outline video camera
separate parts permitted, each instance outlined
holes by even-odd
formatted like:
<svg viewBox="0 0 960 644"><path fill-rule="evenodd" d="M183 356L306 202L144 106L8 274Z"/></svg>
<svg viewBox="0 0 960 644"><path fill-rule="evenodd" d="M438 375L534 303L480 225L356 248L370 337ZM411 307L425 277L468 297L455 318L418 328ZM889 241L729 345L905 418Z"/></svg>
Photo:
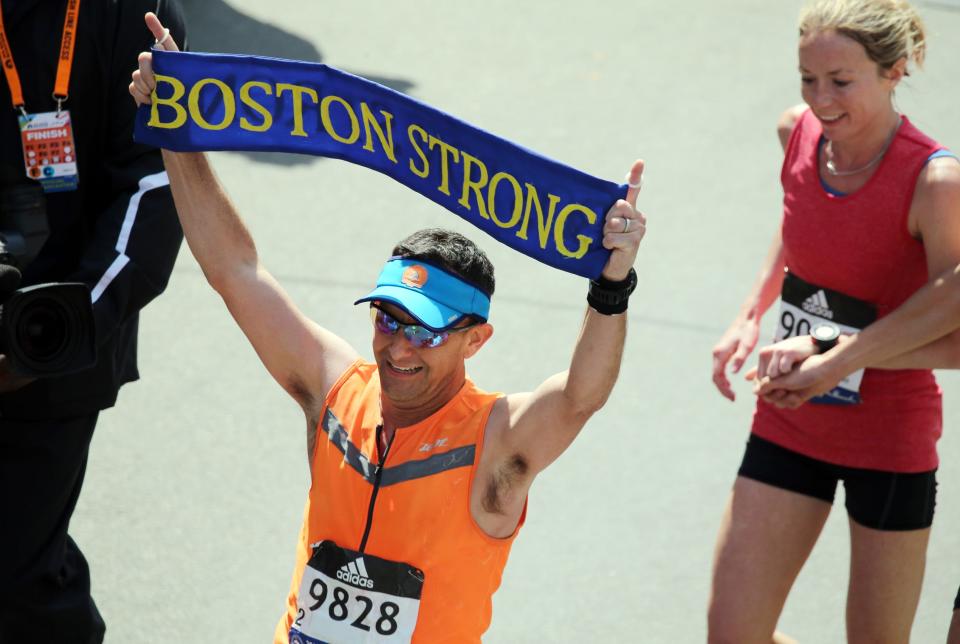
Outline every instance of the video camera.
<svg viewBox="0 0 960 644"><path fill-rule="evenodd" d="M37 255L49 236L46 200L42 187L34 181L22 179L12 183L0 182L0 352L8 358L14 371L21 375L37 377L67 374L90 367L96 360L94 320L90 289L83 283L44 283L17 289L21 278L21 272Z"/></svg>

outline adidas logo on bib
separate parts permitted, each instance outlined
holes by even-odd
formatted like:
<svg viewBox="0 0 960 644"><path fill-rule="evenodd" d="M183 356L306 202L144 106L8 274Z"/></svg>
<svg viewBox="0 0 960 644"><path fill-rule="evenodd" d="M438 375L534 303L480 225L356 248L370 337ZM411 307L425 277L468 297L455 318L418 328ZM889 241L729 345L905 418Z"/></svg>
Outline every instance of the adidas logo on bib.
<svg viewBox="0 0 960 644"><path fill-rule="evenodd" d="M824 291L821 289L803 301L801 308L808 313L827 319L833 319L833 313L829 307Z"/></svg>
<svg viewBox="0 0 960 644"><path fill-rule="evenodd" d="M372 589L374 585L372 580L369 577L362 556L351 562L340 567L336 574L337 579L358 587Z"/></svg>

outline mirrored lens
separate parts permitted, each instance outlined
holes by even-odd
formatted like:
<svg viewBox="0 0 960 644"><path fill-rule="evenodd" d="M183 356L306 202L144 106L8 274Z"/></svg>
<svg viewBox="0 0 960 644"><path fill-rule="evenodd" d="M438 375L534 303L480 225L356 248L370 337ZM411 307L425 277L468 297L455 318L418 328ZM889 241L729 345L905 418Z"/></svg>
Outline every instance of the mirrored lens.
<svg viewBox="0 0 960 644"><path fill-rule="evenodd" d="M398 331L401 325L397 320L385 312L375 308L371 308L371 317L374 323L375 327L378 331L387 335L393 335Z"/></svg>
<svg viewBox="0 0 960 644"><path fill-rule="evenodd" d="M404 335L410 343L419 348L423 347L432 348L442 345L448 339L448 333L444 332L435 332L418 325L404 325Z"/></svg>
<svg viewBox="0 0 960 644"><path fill-rule="evenodd" d="M402 323L384 311L375 307L371 307L371 317L378 332L388 335L394 335L402 327L404 336L415 348L435 348L445 343L449 336L449 332L435 332L420 325Z"/></svg>

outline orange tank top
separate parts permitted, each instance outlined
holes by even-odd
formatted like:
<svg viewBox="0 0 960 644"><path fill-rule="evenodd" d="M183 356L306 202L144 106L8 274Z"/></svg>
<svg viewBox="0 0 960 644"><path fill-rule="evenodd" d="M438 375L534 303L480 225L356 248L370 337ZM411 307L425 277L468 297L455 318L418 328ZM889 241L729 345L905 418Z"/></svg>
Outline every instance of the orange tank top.
<svg viewBox="0 0 960 644"><path fill-rule="evenodd" d="M491 621L493 592L498 588L515 534L507 539L495 539L485 534L472 518L469 505L471 485L483 443L484 429L493 406L500 395L481 391L468 379L456 396L430 417L414 425L397 429L382 466L377 448L377 427L382 421L380 410L380 382L376 365L357 361L343 374L327 396L318 427L311 467L312 482L306 505L287 608L276 629L274 644L287 644L292 623L299 617L298 592L313 545L329 540L341 547L416 567L424 574L419 611L413 632L412 642L478 642Z"/></svg>

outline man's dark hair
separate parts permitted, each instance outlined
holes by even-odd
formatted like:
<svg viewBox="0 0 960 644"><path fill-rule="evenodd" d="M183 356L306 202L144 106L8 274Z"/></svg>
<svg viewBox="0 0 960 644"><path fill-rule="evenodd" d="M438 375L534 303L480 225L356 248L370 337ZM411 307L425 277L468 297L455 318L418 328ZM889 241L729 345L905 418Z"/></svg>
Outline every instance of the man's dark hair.
<svg viewBox="0 0 960 644"><path fill-rule="evenodd" d="M494 268L488 257L474 242L457 232L436 228L417 231L398 243L393 249L392 255L401 258L423 260L457 276L492 297L495 287Z"/></svg>

